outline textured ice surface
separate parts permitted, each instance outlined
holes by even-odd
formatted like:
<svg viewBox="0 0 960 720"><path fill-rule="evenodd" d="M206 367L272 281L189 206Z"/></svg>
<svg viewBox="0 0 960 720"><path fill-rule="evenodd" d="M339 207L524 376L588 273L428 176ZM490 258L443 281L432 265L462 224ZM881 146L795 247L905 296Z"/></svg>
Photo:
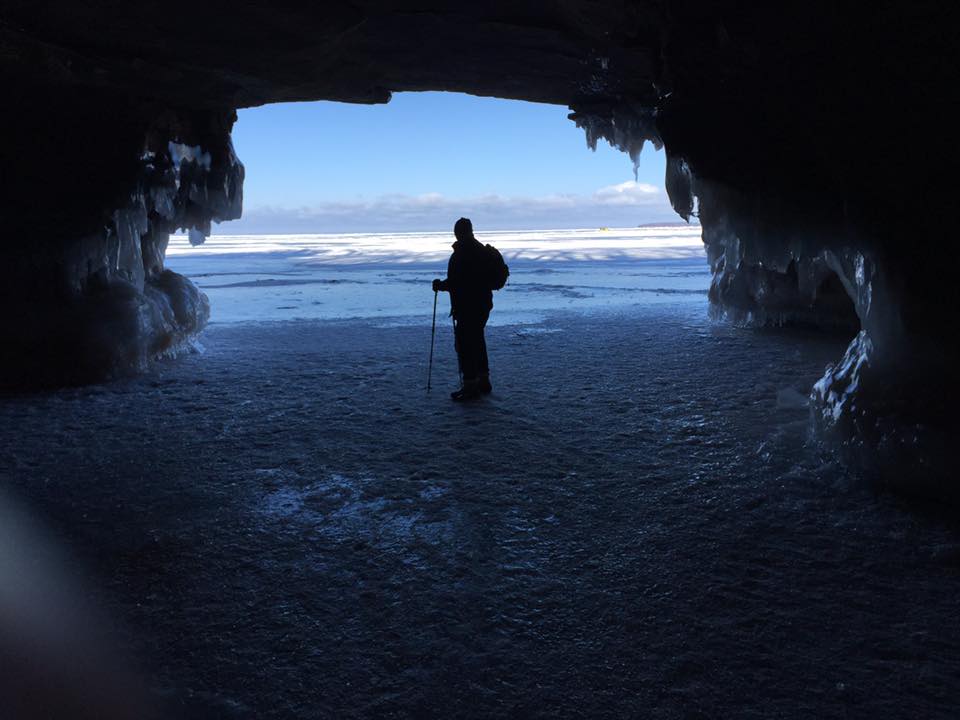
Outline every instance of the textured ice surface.
<svg viewBox="0 0 960 720"><path fill-rule="evenodd" d="M691 707L717 718L954 718L960 685L960 625L952 621L960 592L960 539L955 526L906 511L902 503L863 486L808 439L808 413L795 405L845 343L808 331L753 332L708 320L700 304L648 305L587 314L551 312L543 325L489 328L494 396L468 409L450 402L442 391L458 382L450 328L438 325L433 394L424 392L430 326L377 327L373 321L214 324L203 334L208 354L155 365L141 378L0 403L0 476L51 518L99 582L100 596L150 680L168 696L216 695L248 708L244 713L209 712L195 717L317 718L418 717L451 706L463 717L584 718L689 718Z"/></svg>

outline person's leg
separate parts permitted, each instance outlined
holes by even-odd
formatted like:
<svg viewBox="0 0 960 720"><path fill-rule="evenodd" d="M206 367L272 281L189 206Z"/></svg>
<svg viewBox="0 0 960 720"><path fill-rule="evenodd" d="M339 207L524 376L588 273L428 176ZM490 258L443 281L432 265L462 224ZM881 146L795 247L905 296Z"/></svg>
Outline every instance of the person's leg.
<svg viewBox="0 0 960 720"><path fill-rule="evenodd" d="M471 380L476 380L479 369L477 334L477 324L472 318L462 317L457 320L456 340L457 356L460 361L460 370L463 374L464 381Z"/></svg>
<svg viewBox="0 0 960 720"><path fill-rule="evenodd" d="M480 391L485 394L492 392L492 387L489 376L489 364L486 344L485 339L485 326L490 313L486 313L482 318L479 329L478 358L478 378Z"/></svg>
<svg viewBox="0 0 960 720"><path fill-rule="evenodd" d="M456 325L456 340L463 378L463 388L452 394L453 399L458 400L472 399L480 394L478 375L480 371L480 357L483 327L478 318L470 315L465 315L458 318Z"/></svg>
<svg viewBox="0 0 960 720"><path fill-rule="evenodd" d="M458 369L462 379L464 369L463 333L463 327L461 322L455 319L454 326L454 342L458 363Z"/></svg>

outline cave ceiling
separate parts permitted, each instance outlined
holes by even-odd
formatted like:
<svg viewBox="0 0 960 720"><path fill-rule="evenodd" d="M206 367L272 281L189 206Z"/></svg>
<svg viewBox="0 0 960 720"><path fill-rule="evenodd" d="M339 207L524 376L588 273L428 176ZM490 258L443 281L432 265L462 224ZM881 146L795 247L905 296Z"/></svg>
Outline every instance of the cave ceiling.
<svg viewBox="0 0 960 720"><path fill-rule="evenodd" d="M393 91L443 90L566 105L578 112L614 118L611 108L656 110L657 131L674 155L683 156L697 175L749 192L763 191L775 183L780 193L835 219L842 213L867 223L878 205L899 212L918 198L887 193L887 185L907 175L921 176L943 147L919 142L914 154L882 154L882 144L944 134L950 124L942 106L954 95L958 8L937 2L834 3L818 0L766 3L690 0L590 0L458 2L363 1L316 3L271 2L88 2L7 0L0 11L0 76L14 86L11 104L17 104L17 83L87 90L143 102L179 108L228 110L286 101L329 100L363 103L388 102Z"/></svg>
<svg viewBox="0 0 960 720"><path fill-rule="evenodd" d="M58 82L95 86L201 106L247 107L273 102L326 99L366 103L388 101L392 91L445 90L568 105L590 97L642 97L652 94L660 12L654 3L604 2L498 2L472 3L378 2L306 3L148 2L131 3L6 2L0 32L0 47L6 63L22 73Z"/></svg>

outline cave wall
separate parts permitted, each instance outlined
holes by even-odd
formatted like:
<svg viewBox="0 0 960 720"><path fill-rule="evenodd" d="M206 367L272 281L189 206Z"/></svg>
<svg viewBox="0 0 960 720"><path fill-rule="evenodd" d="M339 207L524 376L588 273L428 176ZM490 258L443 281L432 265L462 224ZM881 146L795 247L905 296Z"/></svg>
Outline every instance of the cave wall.
<svg viewBox="0 0 960 720"><path fill-rule="evenodd" d="M167 234L178 226L207 233L210 221L238 216L243 170L228 141L234 109L270 102L325 99L367 103L388 101L394 90L449 90L568 105L591 145L605 138L637 160L646 142L666 149L666 187L680 217L699 217L713 275L710 298L715 311L745 322L838 328L855 335L846 356L828 370L814 392L820 426L875 450L884 444L921 458L955 430L954 399L958 245L948 231L955 192L947 175L954 165L960 8L930 0L847 4L816 0L753 4L722 0L581 0L466 3L362 0L307 6L295 3L91 2L9 0L0 11L0 75L11 99L0 111L2 164L14 187L4 193L6 305L20 319L0 357L8 384L94 379L176 347L203 326L207 301L189 281L162 269Z"/></svg>
<svg viewBox="0 0 960 720"><path fill-rule="evenodd" d="M953 483L949 439L958 427L953 412L959 358L950 341L956 331L958 243L941 241L952 219L943 211L953 206L954 187L940 172L955 161L953 97L960 25L957 8L934 2L884 3L867 7L857 4L816 5L786 13L778 5L735 12L719 6L712 20L673 34L665 52L674 90L661 104L657 121L668 150L688 164L713 270L711 301L738 314L746 309L763 319L810 319L824 273L834 273L853 301L860 327L843 359L829 368L814 390L815 420L827 434L842 438L872 472L899 486L929 484L937 494ZM793 263L799 280L795 299L785 304L776 284ZM838 318L833 304L824 318L812 316L821 327ZM679 13L693 7L673 5Z"/></svg>
<svg viewBox="0 0 960 720"><path fill-rule="evenodd" d="M150 359L182 350L205 325L210 310L206 296L188 279L164 268L164 257L170 232L188 228L198 240L210 232L211 221L240 217L244 168L234 154L230 138L235 111L191 111L91 89L24 83L12 77L4 84L11 100L0 112L6 140L2 161L10 181L4 193L5 262L7 273L0 295L8 317L0 358L0 387L8 389L43 387L94 381L143 368Z"/></svg>

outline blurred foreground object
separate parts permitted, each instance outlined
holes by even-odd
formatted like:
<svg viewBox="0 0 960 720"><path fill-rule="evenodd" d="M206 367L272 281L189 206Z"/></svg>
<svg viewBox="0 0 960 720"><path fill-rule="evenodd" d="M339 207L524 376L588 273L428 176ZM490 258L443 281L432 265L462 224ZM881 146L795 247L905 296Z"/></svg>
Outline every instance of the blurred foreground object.
<svg viewBox="0 0 960 720"><path fill-rule="evenodd" d="M121 659L107 639L106 624L90 606L87 596L65 557L24 508L13 501L7 494L0 492L0 669L0 715L6 720L41 718L98 718L113 720L151 717L143 692L129 672L121 670Z"/></svg>

